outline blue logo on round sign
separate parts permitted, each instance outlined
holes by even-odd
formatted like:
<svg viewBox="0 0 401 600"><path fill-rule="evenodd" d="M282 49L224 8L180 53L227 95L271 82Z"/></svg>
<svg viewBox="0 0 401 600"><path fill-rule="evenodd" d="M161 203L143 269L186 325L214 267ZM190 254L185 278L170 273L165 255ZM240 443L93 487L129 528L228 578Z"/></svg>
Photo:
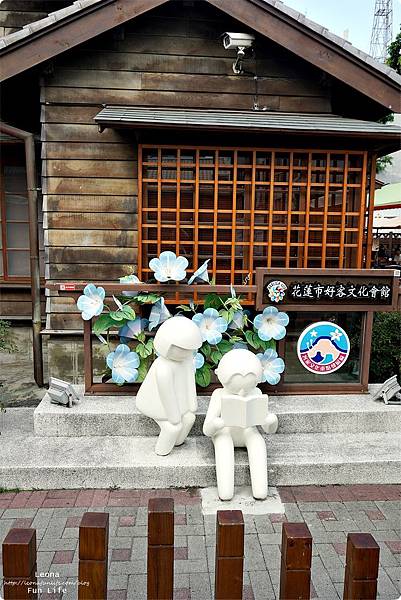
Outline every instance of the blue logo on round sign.
<svg viewBox="0 0 401 600"><path fill-rule="evenodd" d="M344 329L334 323L328 322L317 322L307 327L302 333L299 338L297 346L297 353L299 359L305 368L311 372L322 375L331 373L341 368L348 358L350 350L350 344L348 336Z"/></svg>

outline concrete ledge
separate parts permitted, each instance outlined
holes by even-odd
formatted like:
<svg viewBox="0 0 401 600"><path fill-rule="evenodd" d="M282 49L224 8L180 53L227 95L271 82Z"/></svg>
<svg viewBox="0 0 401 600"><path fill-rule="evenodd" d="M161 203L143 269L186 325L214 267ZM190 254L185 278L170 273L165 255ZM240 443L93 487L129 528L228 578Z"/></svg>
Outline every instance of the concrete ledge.
<svg viewBox="0 0 401 600"><path fill-rule="evenodd" d="M78 437L47 437L35 436L31 430L32 414L29 410L10 409L6 414L0 441L0 487L28 489L89 488L118 486L124 488L207 487L216 485L213 446L211 440L203 436L189 438L182 447L175 448L169 456L161 457L154 453L156 437L108 436ZM267 436L269 485L313 485L360 483L398 483L401 470L400 433L304 433ZM236 486L249 485L249 471L246 451L236 449Z"/></svg>
<svg viewBox="0 0 401 600"><path fill-rule="evenodd" d="M401 407L393 406L386 406L381 402L373 401L371 393L366 395L286 396L270 398L270 409L279 415L279 433L339 433L390 432L401 431ZM34 429L37 436L76 436L140 436L145 437L158 435L159 430L154 421L140 414L136 409L134 397L122 396L84 396L82 386L75 386L82 399L80 404L69 409L52 404L47 394L34 412ZM199 397L199 411L190 436L201 436L203 424L210 397ZM372 393L376 386L372 386Z"/></svg>

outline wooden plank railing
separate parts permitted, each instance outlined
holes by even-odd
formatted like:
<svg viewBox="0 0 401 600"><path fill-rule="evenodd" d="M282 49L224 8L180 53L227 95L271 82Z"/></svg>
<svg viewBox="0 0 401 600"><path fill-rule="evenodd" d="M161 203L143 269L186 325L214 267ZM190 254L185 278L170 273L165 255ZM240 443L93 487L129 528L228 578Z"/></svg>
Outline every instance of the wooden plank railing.
<svg viewBox="0 0 401 600"><path fill-rule="evenodd" d="M148 513L148 541L147 600L172 600L174 587L174 504L172 498L157 498L149 500ZM108 535L109 527L109 513L85 513L80 524L79 537L78 600L107 600ZM215 600L243 600L244 538L244 519L241 511L217 511L216 519ZM4 540L2 553L5 600L25 600L37 598L36 564L36 529L11 529ZM282 552L280 578L280 600L310 600L312 543L312 537L307 526L302 523L284 523L282 533ZM343 600L376 600L380 549L371 534L353 533L348 535ZM268 567L277 568L274 564Z"/></svg>

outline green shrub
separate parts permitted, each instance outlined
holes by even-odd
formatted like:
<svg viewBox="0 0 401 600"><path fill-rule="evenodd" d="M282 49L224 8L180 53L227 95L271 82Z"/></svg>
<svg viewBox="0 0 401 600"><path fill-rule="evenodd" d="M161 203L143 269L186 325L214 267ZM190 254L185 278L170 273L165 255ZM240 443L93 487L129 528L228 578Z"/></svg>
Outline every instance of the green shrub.
<svg viewBox="0 0 401 600"><path fill-rule="evenodd" d="M12 338L10 324L8 321L0 320L0 351L10 353L16 352L17 348Z"/></svg>
<svg viewBox="0 0 401 600"><path fill-rule="evenodd" d="M372 341L372 347L369 378L370 382L375 383L381 383L390 377L396 374L399 381L401 372L401 312L388 313L376 313L374 319Z"/></svg>

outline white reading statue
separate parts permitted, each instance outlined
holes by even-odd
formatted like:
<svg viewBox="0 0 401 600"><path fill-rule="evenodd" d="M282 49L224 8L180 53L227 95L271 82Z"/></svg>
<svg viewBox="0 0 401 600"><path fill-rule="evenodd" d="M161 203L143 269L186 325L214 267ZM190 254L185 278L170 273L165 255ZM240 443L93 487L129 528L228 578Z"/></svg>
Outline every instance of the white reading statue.
<svg viewBox="0 0 401 600"><path fill-rule="evenodd" d="M160 433L156 444L155 451L158 455L168 455L174 447L183 444L193 425L197 408L197 398L193 360L194 351L202 345L202 340L199 328L194 322L183 316L175 316L170 318L161 325L154 338L154 346L158 357L151 366L136 396L136 406L140 412L156 421L160 428Z"/></svg>
<svg viewBox="0 0 401 600"><path fill-rule="evenodd" d="M214 444L215 451L217 486L220 499L231 500L234 494L234 447L247 447L253 496L257 499L265 499L268 492L267 465L267 453L264 439L256 426L260 425L268 433L276 433L278 426L277 415L268 412L268 396L263 394L257 386L262 380L262 366L258 358L250 351L243 349L233 349L223 356L216 371L217 376L223 387L215 390L212 394L203 429L205 435L211 437Z"/></svg>

